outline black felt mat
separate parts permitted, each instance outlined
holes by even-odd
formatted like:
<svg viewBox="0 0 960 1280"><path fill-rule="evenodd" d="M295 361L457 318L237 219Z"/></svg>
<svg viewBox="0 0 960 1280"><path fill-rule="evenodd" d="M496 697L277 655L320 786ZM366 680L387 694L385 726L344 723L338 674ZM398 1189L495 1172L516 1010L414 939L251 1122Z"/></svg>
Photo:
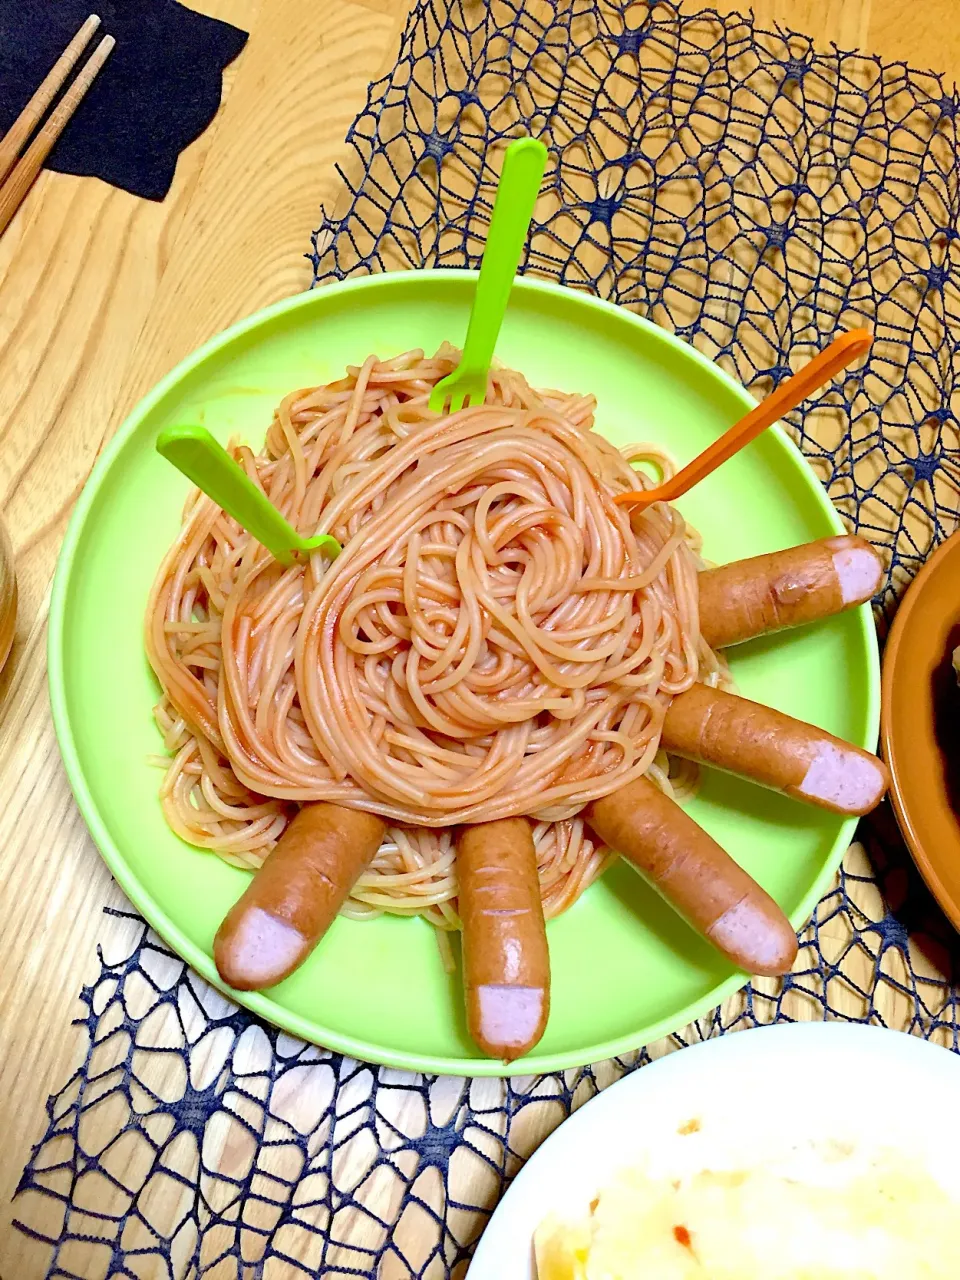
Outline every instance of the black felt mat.
<svg viewBox="0 0 960 1280"><path fill-rule="evenodd" d="M163 200L171 185L179 153L208 127L220 104L223 69L241 52L248 34L224 22L209 18L170 0L0 0L0 135L6 131L90 12L98 13L103 23L88 47L91 52L105 33L115 37L117 44L100 75L48 158L47 167L75 175L95 176L142 197Z"/></svg>

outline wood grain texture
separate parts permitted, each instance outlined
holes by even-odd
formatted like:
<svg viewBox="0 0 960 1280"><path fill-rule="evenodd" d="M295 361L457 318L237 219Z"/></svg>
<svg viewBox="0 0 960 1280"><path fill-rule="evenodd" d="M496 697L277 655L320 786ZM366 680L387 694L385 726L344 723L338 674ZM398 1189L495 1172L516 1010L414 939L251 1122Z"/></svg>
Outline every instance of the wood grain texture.
<svg viewBox="0 0 960 1280"><path fill-rule="evenodd" d="M45 1127L45 1100L75 1069L81 1039L69 1029L79 985L94 974L96 945L110 940L101 907L122 901L83 826L68 789L53 735L45 684L45 625L52 572L67 518L100 449L139 398L187 352L251 310L306 287L311 275L303 255L323 202L335 203L339 186L332 164L344 155L343 139L372 79L391 56L405 11L403 0L252 0L193 0L194 6L248 28L251 43L227 74L223 107L208 131L182 156L171 194L163 204L147 203L95 181L45 172L0 241L0 493L16 553L21 606L13 655L0 680L0 977L0 1131L0 1276L28 1280L45 1274L44 1254L10 1229L11 1196L30 1149ZM960 75L960 36L954 0L915 0L907 15L900 0L753 0L757 20L811 32L822 46L834 42L944 72L951 80ZM872 979L873 959L855 954L844 962L851 970L851 1016L858 1013L856 989ZM519 1146L531 1150L554 1119L537 1120L529 1108ZM881 1013L895 1027L909 1014L888 984ZM224 1168L240 1158L236 1151L223 1151ZM810 1016L798 994L794 1016ZM714 0L723 12L744 6ZM389 1195L377 1210L390 1219Z"/></svg>
<svg viewBox="0 0 960 1280"><path fill-rule="evenodd" d="M104 930L103 905L122 901L82 824L62 770L51 724L45 679L45 626L51 579L66 520L100 449L142 394L190 350L246 313L310 285L310 268L304 257L321 205L337 191L334 168L348 126L396 40L403 9L337 0L323 16L306 0L207 0L196 7L250 30L250 44L226 76L223 107L209 129L182 155L172 191L163 204L145 202L98 182L45 172L0 241L0 493L16 556L21 603L14 650L0 680L0 884L1 1126L6 1137L0 1168L0 1276L28 1279L43 1272L22 1269L23 1238L10 1229L11 1196L30 1148L43 1131L45 1098L76 1069L79 1038L69 1031L79 985L90 972Z"/></svg>

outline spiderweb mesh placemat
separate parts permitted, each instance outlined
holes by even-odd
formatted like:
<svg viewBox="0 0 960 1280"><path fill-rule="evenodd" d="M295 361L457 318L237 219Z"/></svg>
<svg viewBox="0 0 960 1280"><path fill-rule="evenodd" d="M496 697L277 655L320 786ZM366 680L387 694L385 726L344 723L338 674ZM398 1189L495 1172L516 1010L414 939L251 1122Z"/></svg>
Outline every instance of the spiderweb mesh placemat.
<svg viewBox="0 0 960 1280"><path fill-rule="evenodd" d="M345 199L315 234L313 260L318 284L361 272L428 265L477 266L504 142L526 130L544 135L552 155L524 269L613 300L684 336L761 396L843 326L867 324L877 335L868 366L790 418L795 437L847 521L885 550L889 570L878 613L882 627L906 581L958 521L960 466L957 427L958 96L936 76L861 55L815 51L807 36L758 30L750 19L584 0L542 6L513 0L420 0L409 18L395 69L374 85L351 133ZM553 1126L606 1083L689 1040L783 1019L825 1017L886 1023L957 1048L956 941L915 876L885 805L849 852L836 887L818 906L794 973L782 983L756 983L686 1032L632 1056L580 1070L511 1082L423 1078L368 1067L292 1040L237 1009L189 972L134 914L123 917L94 981L81 992L85 1061L48 1106L48 1128L23 1174L14 1211L24 1240L24 1277L233 1277L237 1280L373 1276L388 1280L462 1276L473 1244L508 1180Z"/></svg>

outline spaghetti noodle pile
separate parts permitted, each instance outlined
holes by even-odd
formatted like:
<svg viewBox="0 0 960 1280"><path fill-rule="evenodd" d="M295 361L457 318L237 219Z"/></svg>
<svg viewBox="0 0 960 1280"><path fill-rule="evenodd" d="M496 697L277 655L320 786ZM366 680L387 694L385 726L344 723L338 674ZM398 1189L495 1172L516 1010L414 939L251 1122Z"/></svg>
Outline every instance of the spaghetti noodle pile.
<svg viewBox="0 0 960 1280"><path fill-rule="evenodd" d="M646 481L630 464L647 458L669 474L670 460L651 445L619 451L592 430L593 398L533 390L515 371L494 370L484 405L441 416L428 410L429 391L454 367L457 353L445 348L430 359L417 350L384 362L372 357L337 383L291 394L279 405L260 455L240 446L233 455L299 532L334 534L344 551L332 564L319 552L303 564L285 568L204 495L191 495L179 535L156 576L146 619L147 654L165 692L156 714L171 754L161 795L168 822L184 839L245 867L258 867L300 802L325 800L378 812L392 824L387 841L348 902L347 914L424 913L442 927L456 925L452 826L521 814L534 818L545 913L556 916L600 873L608 854L585 833L579 809L644 773L672 787L658 741L668 699L719 668L698 634L696 546L676 511L660 503L631 518L611 498Z"/></svg>

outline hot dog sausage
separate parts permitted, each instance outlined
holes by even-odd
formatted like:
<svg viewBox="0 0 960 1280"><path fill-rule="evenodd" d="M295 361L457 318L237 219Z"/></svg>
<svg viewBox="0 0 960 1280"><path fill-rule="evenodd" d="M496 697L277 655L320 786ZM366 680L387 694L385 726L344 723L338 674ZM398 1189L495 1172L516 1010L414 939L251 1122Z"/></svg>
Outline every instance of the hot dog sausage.
<svg viewBox="0 0 960 1280"><path fill-rule="evenodd" d="M530 1051L542 1037L549 1013L550 983L549 959L532 828L525 819L516 818L463 827L457 839L458 904L462 924L463 968L468 1027L473 1040L488 1056L510 1061Z"/></svg>
<svg viewBox="0 0 960 1280"><path fill-rule="evenodd" d="M254 990L274 986L293 971L306 959L335 918L357 880L377 852L385 832L385 824L376 816L326 803L311 803L302 807L222 923L214 940L214 959L221 979L236 990Z"/></svg>
<svg viewBox="0 0 960 1280"><path fill-rule="evenodd" d="M702 635L712 648L723 648L760 635L818 620L868 601L879 590L883 571L882 561L872 546L860 537L850 535L827 538L790 549L735 562L699 573L700 618Z"/></svg>
<svg viewBox="0 0 960 1280"><path fill-rule="evenodd" d="M726 692L698 684L672 700L665 717L661 741L666 750L686 758L748 777L757 783L839 814L860 815L869 812L880 802L889 784L889 773L880 759L821 730L773 709Z"/></svg>
<svg viewBox="0 0 960 1280"><path fill-rule="evenodd" d="M584 812L585 819L608 846L622 854L687 922L710 941L737 966L752 974L777 975L790 971L799 948L794 930L774 900L695 822L646 778L640 778L607 798L593 801Z"/></svg>

